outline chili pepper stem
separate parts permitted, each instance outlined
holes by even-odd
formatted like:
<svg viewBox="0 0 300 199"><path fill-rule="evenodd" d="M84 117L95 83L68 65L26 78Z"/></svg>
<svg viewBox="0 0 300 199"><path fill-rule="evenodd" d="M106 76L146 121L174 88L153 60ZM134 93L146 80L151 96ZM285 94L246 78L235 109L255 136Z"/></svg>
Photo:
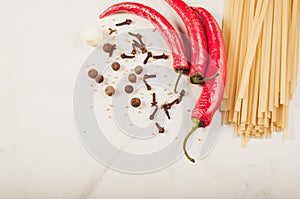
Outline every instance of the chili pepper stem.
<svg viewBox="0 0 300 199"><path fill-rule="evenodd" d="M183 143L183 147L184 153L187 159L188 159L192 162L195 163L195 159L194 159L191 157L190 156L187 151L186 144L187 146L187 142L189 139L191 135L192 137L192 135L198 128L197 126L193 126L193 128L191 130L186 136Z"/></svg>
<svg viewBox="0 0 300 199"><path fill-rule="evenodd" d="M191 157L190 156L187 151L187 147L186 146L189 139L195 132L198 128L203 127L203 122L198 119L194 118L192 118L193 124L194 124L191 130L186 136L183 143L183 147L184 153L187 158L188 159L192 162L195 163L195 159L194 159Z"/></svg>
<svg viewBox="0 0 300 199"><path fill-rule="evenodd" d="M210 77L204 78L203 81L204 82L211 80L218 77L218 76L221 74L217 73L216 74Z"/></svg>
<svg viewBox="0 0 300 199"><path fill-rule="evenodd" d="M175 92L177 95L178 91L177 90L179 82L181 78L182 74L182 72L178 72L179 74L175 84L174 90L174 94Z"/></svg>
<svg viewBox="0 0 300 199"><path fill-rule="evenodd" d="M196 75L191 76L191 82L194 84L203 84L207 81L211 80L219 76L220 74L218 73L210 77L204 78L199 74L194 74Z"/></svg>

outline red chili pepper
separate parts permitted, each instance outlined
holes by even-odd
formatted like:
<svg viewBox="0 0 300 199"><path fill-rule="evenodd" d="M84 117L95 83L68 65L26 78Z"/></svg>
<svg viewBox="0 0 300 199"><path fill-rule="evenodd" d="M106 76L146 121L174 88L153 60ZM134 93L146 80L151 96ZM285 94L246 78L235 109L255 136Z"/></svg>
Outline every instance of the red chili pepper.
<svg viewBox="0 0 300 199"><path fill-rule="evenodd" d="M102 18L116 13L127 12L134 14L147 19L154 25L156 29L158 29L163 36L172 52L173 60L173 67L176 72L182 72L180 71L189 72L189 65L185 53L184 49L183 44L178 34L175 29L165 17L158 12L151 8L142 4L129 2L125 2L123 3L115 4L104 11L99 17Z"/></svg>
<svg viewBox="0 0 300 199"><path fill-rule="evenodd" d="M204 75L207 65L208 58L207 51L207 39L204 27L197 15L187 4L180 0L165 0L178 14L181 18L185 24L190 41L191 63L189 75L192 83L195 84L201 84L205 82Z"/></svg>
<svg viewBox="0 0 300 199"><path fill-rule="evenodd" d="M193 8L196 13L200 16L205 26L206 30L208 46L209 58L208 70L206 71L207 75L213 76L217 74L218 76L215 78L205 82L203 88L202 93L197 102L193 110L192 114L192 118L194 125L190 133L186 137L184 141L184 148L185 154L190 161L195 162L195 160L189 156L186 150L186 145L187 141L192 134L199 128L203 127L207 127L211 123L213 116L218 109L221 103L222 98L226 80L226 68L227 62L226 51L221 29L217 22L214 18L208 11L203 8Z"/></svg>

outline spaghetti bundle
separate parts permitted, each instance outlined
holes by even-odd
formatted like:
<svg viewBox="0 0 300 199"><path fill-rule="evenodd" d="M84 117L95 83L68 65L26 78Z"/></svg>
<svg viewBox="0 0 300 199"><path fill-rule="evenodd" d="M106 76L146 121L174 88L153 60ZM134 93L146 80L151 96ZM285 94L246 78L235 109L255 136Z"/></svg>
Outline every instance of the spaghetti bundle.
<svg viewBox="0 0 300 199"><path fill-rule="evenodd" d="M274 130L285 132L283 136L287 137L289 104L297 85L297 79L299 64L298 60L299 54L300 0L246 0L242 1L226 0L225 7L225 14L223 24L223 31L225 42L227 48L228 62L227 72L228 76L224 95L221 108L224 124L234 124L236 136L242 136L244 143L250 138L260 138L271 137Z"/></svg>

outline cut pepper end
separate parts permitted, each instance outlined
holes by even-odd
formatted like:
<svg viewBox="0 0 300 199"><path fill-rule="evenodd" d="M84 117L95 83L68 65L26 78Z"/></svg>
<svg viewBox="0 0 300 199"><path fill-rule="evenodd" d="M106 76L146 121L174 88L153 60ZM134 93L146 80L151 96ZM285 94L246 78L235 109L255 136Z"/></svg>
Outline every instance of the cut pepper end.
<svg viewBox="0 0 300 199"><path fill-rule="evenodd" d="M192 120L194 127L200 128L198 127L200 127L200 123L202 123L202 121L198 119L193 117Z"/></svg>
<svg viewBox="0 0 300 199"><path fill-rule="evenodd" d="M205 122L203 121L199 121L198 126L200 128L205 128L206 126Z"/></svg>
<svg viewBox="0 0 300 199"><path fill-rule="evenodd" d="M198 73L195 74L190 76L190 80L192 84L204 85L203 84L205 83L204 79L202 75Z"/></svg>
<svg viewBox="0 0 300 199"><path fill-rule="evenodd" d="M177 73L188 74L189 70L190 69L184 68L179 68L175 70Z"/></svg>
<svg viewBox="0 0 300 199"><path fill-rule="evenodd" d="M214 75L210 77L203 78L203 76L202 75L197 73L198 74L191 75L190 80L193 84L195 84L204 85L206 81L208 81L216 78L221 75L218 73L217 73Z"/></svg>

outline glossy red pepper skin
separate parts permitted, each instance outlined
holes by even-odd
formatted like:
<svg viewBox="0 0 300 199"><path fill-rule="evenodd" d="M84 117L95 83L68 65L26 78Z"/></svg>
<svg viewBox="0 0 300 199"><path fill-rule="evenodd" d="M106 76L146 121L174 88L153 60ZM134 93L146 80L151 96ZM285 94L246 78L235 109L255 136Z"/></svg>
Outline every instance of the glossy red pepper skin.
<svg viewBox="0 0 300 199"><path fill-rule="evenodd" d="M221 29L217 22L211 14L206 10L202 8L192 8L201 18L206 30L208 47L209 56L209 60L207 69L206 74L210 76L218 75L217 77L207 81L204 83L202 92L192 112L192 120L194 124L193 128L187 135L184 140L183 146L184 154L191 162L195 162L195 160L189 156L186 148L187 142L190 136L199 128L204 128L210 125L212 120L213 116L220 106L224 90L226 79L226 70L227 62L226 51L223 37Z"/></svg>
<svg viewBox="0 0 300 199"><path fill-rule="evenodd" d="M155 10L149 7L142 4L130 2L125 2L123 3L115 4L104 11L98 18L103 18L112 14L126 12L130 13L135 14L148 20L154 25L156 29L158 29L163 36L172 52L173 60L173 67L176 72L189 72L189 65L185 53L182 41L175 29L165 17Z"/></svg>
<svg viewBox="0 0 300 199"><path fill-rule="evenodd" d="M188 5L181 0L165 0L178 14L183 21L186 27L190 42L191 60L191 64L190 68L189 75L193 84L203 84L204 75L207 65L208 58L207 51L207 44L206 40L207 40L204 27L197 15Z"/></svg>
<svg viewBox="0 0 300 199"><path fill-rule="evenodd" d="M222 35L222 31L216 20L214 18L208 11L203 8L192 8L201 18L204 24L206 29L208 46L209 58L208 68L206 72L207 76L212 76L219 73L219 76L213 79L206 82L203 87L202 93L192 112L192 116L194 120L198 120L199 127L205 127L211 124L213 116L220 106L225 86L226 78L226 71L227 61L226 50L223 37Z"/></svg>

